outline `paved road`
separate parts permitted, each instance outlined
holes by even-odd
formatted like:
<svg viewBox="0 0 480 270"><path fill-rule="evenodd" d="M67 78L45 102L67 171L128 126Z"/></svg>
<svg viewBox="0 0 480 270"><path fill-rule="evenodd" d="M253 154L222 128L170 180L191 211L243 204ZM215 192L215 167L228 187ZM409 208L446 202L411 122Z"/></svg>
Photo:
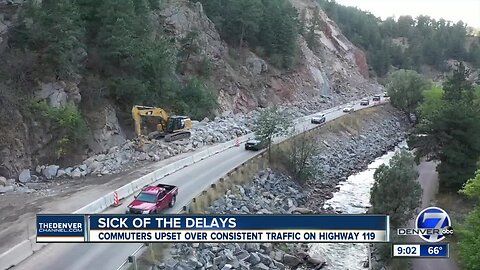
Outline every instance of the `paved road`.
<svg viewBox="0 0 480 270"><path fill-rule="evenodd" d="M418 165L419 175L419 181L421 185L423 190L422 203L422 209L430 206L430 203L434 200L435 196L438 191L438 175L436 171L436 162L427 162L423 162ZM434 258L436 259L426 258L416 258L412 260L412 270L459 270L459 268L452 259L448 258L442 259ZM418 237L412 237L412 242L424 243L425 242ZM413 229L414 226L414 221L412 220L410 224Z"/></svg>
<svg viewBox="0 0 480 270"><path fill-rule="evenodd" d="M117 244L119 243L89 244L84 243L82 244L51 244L41 250L20 264L12 269L18 270L84 270L89 269L114 270L135 250L139 247L139 244ZM240 164L259 154L255 152L245 151L242 147L230 149L187 167L162 179L161 183L177 185L179 190L176 206L166 213L176 213L193 198L213 183ZM327 114L327 122L345 114L340 110L338 110ZM297 129L311 128L315 127L307 121L296 125ZM126 207L120 207L107 210L105 213L123 213ZM355 110L366 108L359 105L355 101ZM126 199L125 205L133 200L133 196Z"/></svg>

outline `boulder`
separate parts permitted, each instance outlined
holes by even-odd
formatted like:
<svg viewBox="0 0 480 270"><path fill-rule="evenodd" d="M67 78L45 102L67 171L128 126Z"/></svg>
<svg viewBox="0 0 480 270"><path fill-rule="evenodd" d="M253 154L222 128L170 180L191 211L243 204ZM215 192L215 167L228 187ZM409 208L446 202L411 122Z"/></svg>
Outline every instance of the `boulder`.
<svg viewBox="0 0 480 270"><path fill-rule="evenodd" d="M71 177L74 178L80 178L82 175L82 173L80 169L78 168L77 168L71 173Z"/></svg>
<svg viewBox="0 0 480 270"><path fill-rule="evenodd" d="M65 90L66 86L66 83L62 81L47 83L41 83L40 87L40 91L35 91L36 98L47 101L50 106L57 108L63 107L67 104L67 100L68 96Z"/></svg>
<svg viewBox="0 0 480 270"><path fill-rule="evenodd" d="M30 169L25 169L24 171L23 169L19 176L18 180L22 183L26 183L31 181L31 174Z"/></svg>
<svg viewBox="0 0 480 270"><path fill-rule="evenodd" d="M250 252L255 252L260 250L260 245L257 243L247 243L245 249Z"/></svg>
<svg viewBox="0 0 480 270"><path fill-rule="evenodd" d="M261 262L260 256L255 252L256 253L251 253L247 260L245 260L251 264L251 265L255 265Z"/></svg>
<svg viewBox="0 0 480 270"><path fill-rule="evenodd" d="M324 266L326 264L325 260L322 259L316 256L308 256L307 259L308 263L312 264L316 266Z"/></svg>
<svg viewBox="0 0 480 270"><path fill-rule="evenodd" d="M59 168L60 168L59 166L55 165L48 165L42 172L42 174L49 180L50 180L56 176Z"/></svg>
<svg viewBox="0 0 480 270"><path fill-rule="evenodd" d="M47 184L45 183L35 183L31 182L33 183L26 183L26 185L25 185L27 188L37 190L46 188Z"/></svg>
<svg viewBox="0 0 480 270"><path fill-rule="evenodd" d="M41 174L44 169L46 168L44 167L46 166L42 165L43 166L37 165L35 170L37 174Z"/></svg>
<svg viewBox="0 0 480 270"><path fill-rule="evenodd" d="M58 178L63 176L66 175L66 174L65 170L61 169L60 168L57 172L56 178L57 176Z"/></svg>
<svg viewBox="0 0 480 270"><path fill-rule="evenodd" d="M270 257L264 254L260 253L258 253L259 258L260 256L261 263L265 264L266 265L270 265L273 261Z"/></svg>
<svg viewBox="0 0 480 270"><path fill-rule="evenodd" d="M262 263L260 263L255 265L250 269L255 270L268 270L271 268Z"/></svg>
<svg viewBox="0 0 480 270"><path fill-rule="evenodd" d="M302 262L298 257L288 254L284 254L283 259L283 263L287 265L288 266L295 267L302 263Z"/></svg>
<svg viewBox="0 0 480 270"><path fill-rule="evenodd" d="M285 268L285 265L280 262L276 261L274 261L274 263L275 267L281 270L285 270L286 266Z"/></svg>
<svg viewBox="0 0 480 270"><path fill-rule="evenodd" d="M247 69L252 73L255 75L259 75L267 71L268 69L268 67L265 61L264 60L259 58L254 55L252 55L252 56L246 59Z"/></svg>
<svg viewBox="0 0 480 270"><path fill-rule="evenodd" d="M200 268L204 265L197 259L198 258L192 257L188 260L188 264L192 267L195 268Z"/></svg>
<svg viewBox="0 0 480 270"><path fill-rule="evenodd" d="M229 270L233 268L234 267L230 264L225 264L221 270Z"/></svg>
<svg viewBox="0 0 480 270"><path fill-rule="evenodd" d="M0 186L0 194L6 193L9 192L13 192L15 188L13 187L15 186Z"/></svg>
<svg viewBox="0 0 480 270"><path fill-rule="evenodd" d="M1 176L0 177L0 186L7 186L7 179L5 177Z"/></svg>
<svg viewBox="0 0 480 270"><path fill-rule="evenodd" d="M244 260L247 259L250 255L247 251L243 250L238 251L240 252L235 253L236 258L240 260Z"/></svg>

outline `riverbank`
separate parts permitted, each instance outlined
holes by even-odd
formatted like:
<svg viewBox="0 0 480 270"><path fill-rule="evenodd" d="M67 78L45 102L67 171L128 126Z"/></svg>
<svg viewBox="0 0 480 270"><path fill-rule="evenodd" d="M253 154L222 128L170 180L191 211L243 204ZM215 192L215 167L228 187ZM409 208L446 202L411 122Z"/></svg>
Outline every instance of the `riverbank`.
<svg viewBox="0 0 480 270"><path fill-rule="evenodd" d="M318 144L322 145L320 153L316 158L320 161L318 166L323 173L313 182L303 187L297 184L288 176L268 170L259 172L251 184L244 186L236 186L223 197L213 203L205 212L219 214L266 214L270 213L285 214L330 213L339 212L338 209L323 208L324 202L333 196L338 189L337 184L341 181L346 180L349 175L362 170L377 157L385 153L403 139L408 126L403 116L389 106L384 106L377 108L373 108L340 118L321 128L316 137ZM275 245L271 244L177 244L172 246L166 259L158 265L160 269L205 269L321 269L325 264L324 258L309 255L309 246L302 244Z"/></svg>

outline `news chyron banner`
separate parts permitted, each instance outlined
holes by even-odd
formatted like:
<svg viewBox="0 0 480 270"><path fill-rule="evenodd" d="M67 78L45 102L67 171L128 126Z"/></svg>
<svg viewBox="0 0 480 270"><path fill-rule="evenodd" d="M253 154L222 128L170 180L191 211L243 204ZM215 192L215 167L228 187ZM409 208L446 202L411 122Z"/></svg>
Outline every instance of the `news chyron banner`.
<svg viewBox="0 0 480 270"><path fill-rule="evenodd" d="M41 243L64 242L191 242L307 242L315 243L322 242L354 242L358 243L389 242L389 216L377 215L219 215L75 215L46 215L38 214L37 219L37 242Z"/></svg>

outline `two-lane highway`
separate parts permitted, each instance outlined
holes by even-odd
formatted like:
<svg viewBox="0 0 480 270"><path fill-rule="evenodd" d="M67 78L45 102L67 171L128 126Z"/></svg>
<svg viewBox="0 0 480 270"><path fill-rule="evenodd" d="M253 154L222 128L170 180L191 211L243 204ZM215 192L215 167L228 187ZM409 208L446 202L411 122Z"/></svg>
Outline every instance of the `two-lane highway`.
<svg viewBox="0 0 480 270"><path fill-rule="evenodd" d="M66 244L51 244L45 247L20 264L12 269L25 270L84 270L88 269L109 270L116 270L123 261L138 248L140 244L96 243ZM179 193L175 207L165 213L177 213L192 199L231 170L258 154L258 152L245 151L242 145L241 147L234 147L196 163L159 180L156 184L162 183L175 185L179 187ZM124 213L126 205L133 200L133 196L127 198L122 206L117 208L108 209L105 213ZM327 119L325 120L330 121L345 114L340 110L344 107L338 107L338 110L334 110L326 114ZM311 129L317 125L310 124L309 119L296 125L297 129ZM358 100L355 104L355 110L368 107L366 106L360 106Z"/></svg>

